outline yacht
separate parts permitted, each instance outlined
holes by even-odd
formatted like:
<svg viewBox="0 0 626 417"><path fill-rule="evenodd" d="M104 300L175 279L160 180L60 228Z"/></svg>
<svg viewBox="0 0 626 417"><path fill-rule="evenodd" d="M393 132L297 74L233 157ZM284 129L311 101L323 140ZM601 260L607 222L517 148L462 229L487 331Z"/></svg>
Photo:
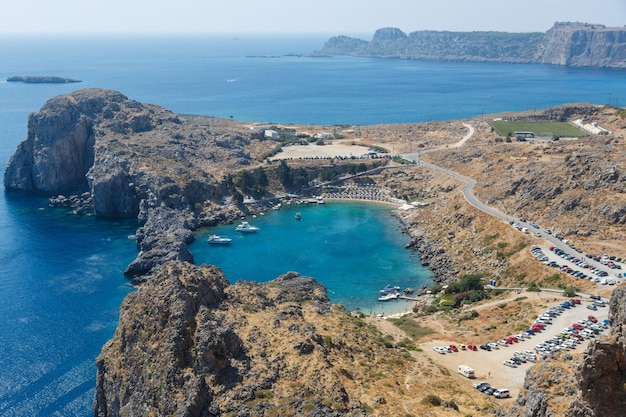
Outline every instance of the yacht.
<svg viewBox="0 0 626 417"><path fill-rule="evenodd" d="M232 239L226 237L222 237L218 235L210 235L206 241L210 244L230 244L232 240Z"/></svg>
<svg viewBox="0 0 626 417"><path fill-rule="evenodd" d="M396 292L392 292L394 293L389 293L378 297L378 301L385 301L394 300L399 298L400 294Z"/></svg>
<svg viewBox="0 0 626 417"><path fill-rule="evenodd" d="M253 233L259 230L259 228L255 226L250 225L247 221L243 221L236 227L236 231L238 231L244 233Z"/></svg>

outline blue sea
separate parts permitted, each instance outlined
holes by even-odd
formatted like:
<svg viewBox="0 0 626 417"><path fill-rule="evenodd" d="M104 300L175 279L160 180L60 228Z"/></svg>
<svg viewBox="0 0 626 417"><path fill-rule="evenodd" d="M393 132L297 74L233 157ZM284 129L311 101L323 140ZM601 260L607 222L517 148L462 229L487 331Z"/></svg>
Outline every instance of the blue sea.
<svg viewBox="0 0 626 417"><path fill-rule="evenodd" d="M179 113L194 113L252 121L304 124L357 124L406 123L474 117L496 112L538 109L567 102L587 102L620 105L626 102L626 70L580 69L551 66L413 61L346 57L307 57L302 55L319 49L330 35L278 37L245 35L209 36L0 36L0 165L5 166L20 141L26 137L28 113L38 111L47 99L82 88L98 87L118 90L132 99L161 105ZM46 199L1 192L0 197L0 317L0 416L90 416L95 382L95 358L116 327L120 302L132 289L121 273L138 252L131 236L138 225L133 221L115 221L75 216L61 209L48 209ZM256 235L238 236L230 225L201 232L192 247L196 261L219 265L232 283L239 279L264 281L291 270L318 278L327 288L332 301L372 314L384 308L374 300L380 287L387 284L418 287L429 282L431 273L420 266L418 255L403 248L408 240L390 215L388 206L330 202L324 206L287 207L250 220L262 228ZM4 82L7 77L17 75L53 75L83 80L81 84L35 85ZM212 232L233 236L231 247L213 247L206 244L206 235ZM303 221L294 220L294 210L301 212Z"/></svg>

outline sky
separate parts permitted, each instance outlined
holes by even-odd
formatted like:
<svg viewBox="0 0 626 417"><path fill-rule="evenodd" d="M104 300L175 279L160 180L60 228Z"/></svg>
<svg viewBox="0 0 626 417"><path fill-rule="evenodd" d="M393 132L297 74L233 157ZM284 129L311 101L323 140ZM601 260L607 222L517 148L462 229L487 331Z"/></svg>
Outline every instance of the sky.
<svg viewBox="0 0 626 417"><path fill-rule="evenodd" d="M0 33L278 33L313 33L354 36L374 33L377 28L396 27L407 33L422 30L536 32L545 32L556 22L572 21L599 24L613 27L626 25L626 0L381 0L116 0L0 0Z"/></svg>

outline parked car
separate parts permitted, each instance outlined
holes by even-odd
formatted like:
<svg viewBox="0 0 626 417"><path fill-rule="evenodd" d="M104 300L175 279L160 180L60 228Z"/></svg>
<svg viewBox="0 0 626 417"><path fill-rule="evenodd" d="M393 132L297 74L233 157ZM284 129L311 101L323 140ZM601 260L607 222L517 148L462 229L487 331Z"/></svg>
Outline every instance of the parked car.
<svg viewBox="0 0 626 417"><path fill-rule="evenodd" d="M483 381L480 381L473 384L474 389L475 388L478 389L485 385L489 385L488 383Z"/></svg>
<svg viewBox="0 0 626 417"><path fill-rule="evenodd" d="M494 397L499 398L507 398L511 395L510 394L508 389L497 389L493 394Z"/></svg>
<svg viewBox="0 0 626 417"><path fill-rule="evenodd" d="M514 362L510 360L506 360L502 363L506 366L508 366L512 368L516 368L517 366L518 365Z"/></svg>

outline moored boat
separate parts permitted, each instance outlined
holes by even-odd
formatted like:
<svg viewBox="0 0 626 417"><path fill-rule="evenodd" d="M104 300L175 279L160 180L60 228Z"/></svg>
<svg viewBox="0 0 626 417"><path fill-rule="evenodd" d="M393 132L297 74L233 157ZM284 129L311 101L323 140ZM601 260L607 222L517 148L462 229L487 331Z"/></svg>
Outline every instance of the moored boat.
<svg viewBox="0 0 626 417"><path fill-rule="evenodd" d="M301 220L302 218L300 213L298 211L295 216L296 220Z"/></svg>
<svg viewBox="0 0 626 417"><path fill-rule="evenodd" d="M259 229L258 227L250 225L247 221L243 221L236 227L236 231L238 231L244 233L253 233L258 231Z"/></svg>
<svg viewBox="0 0 626 417"><path fill-rule="evenodd" d="M210 235L206 241L210 244L230 244L232 240L232 239L225 237L224 237L217 235Z"/></svg>
<svg viewBox="0 0 626 417"><path fill-rule="evenodd" d="M389 293L378 297L378 301L387 301L394 300L399 298L400 294L396 292L392 292L394 293Z"/></svg>
<svg viewBox="0 0 626 417"><path fill-rule="evenodd" d="M396 292L400 290L400 287L398 286L392 286L388 284L384 288L380 290L381 293L385 293Z"/></svg>

